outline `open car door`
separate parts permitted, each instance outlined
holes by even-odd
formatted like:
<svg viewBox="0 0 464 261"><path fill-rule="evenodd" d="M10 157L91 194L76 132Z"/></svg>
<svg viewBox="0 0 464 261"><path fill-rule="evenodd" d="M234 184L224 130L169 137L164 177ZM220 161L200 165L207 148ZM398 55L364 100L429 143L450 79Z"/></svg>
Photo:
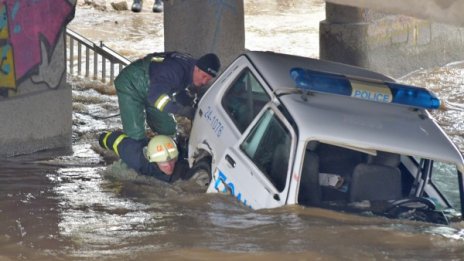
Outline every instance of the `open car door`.
<svg viewBox="0 0 464 261"><path fill-rule="evenodd" d="M296 138L294 131L277 108L272 103L268 103L262 111L235 145L226 149L224 156L219 161L208 191L229 192L244 204L254 209L267 208L271 208L285 205L287 199L289 178L289 173L291 173L291 167L294 156L293 154Z"/></svg>

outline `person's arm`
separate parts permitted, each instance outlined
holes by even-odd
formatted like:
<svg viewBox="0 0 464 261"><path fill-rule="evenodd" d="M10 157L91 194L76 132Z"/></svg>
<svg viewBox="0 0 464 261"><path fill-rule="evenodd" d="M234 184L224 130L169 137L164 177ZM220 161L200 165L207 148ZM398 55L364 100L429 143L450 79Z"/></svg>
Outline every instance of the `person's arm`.
<svg viewBox="0 0 464 261"><path fill-rule="evenodd" d="M147 98L149 104L161 111L180 115L192 118L194 110L191 104L193 102L186 102L185 89L190 82L191 72L189 67L174 60L170 60L162 63L153 62L150 66L150 85ZM176 100L175 93L181 95Z"/></svg>
<svg viewBox="0 0 464 261"><path fill-rule="evenodd" d="M189 167L188 162L184 159L179 158L177 162L176 163L173 174L171 176L171 181L169 182L174 182L180 179L183 180L189 179L190 178L189 173Z"/></svg>
<svg viewBox="0 0 464 261"><path fill-rule="evenodd" d="M113 150L129 168L133 169L140 174L154 177L162 181L169 182L171 181L171 177L163 173L158 167L155 163L150 163L145 157L143 149L147 145L148 141L147 139L141 140L135 140L126 136L123 132L115 131L116 132L105 133L101 134L99 138L99 142L102 147L108 149Z"/></svg>

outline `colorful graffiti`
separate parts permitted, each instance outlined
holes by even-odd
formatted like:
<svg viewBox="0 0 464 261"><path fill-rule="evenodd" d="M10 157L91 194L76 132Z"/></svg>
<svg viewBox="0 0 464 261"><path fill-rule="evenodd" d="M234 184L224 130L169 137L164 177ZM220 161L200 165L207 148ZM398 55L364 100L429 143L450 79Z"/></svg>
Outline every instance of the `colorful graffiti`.
<svg viewBox="0 0 464 261"><path fill-rule="evenodd" d="M16 89L20 82L38 72L40 67L51 61L56 45L62 46L60 36L63 32L65 27L73 18L75 9L73 4L68 0L0 0L0 88Z"/></svg>
<svg viewBox="0 0 464 261"><path fill-rule="evenodd" d="M6 6L0 4L0 54L1 52L0 61L0 79L1 87L6 88L15 88L15 79L13 59L13 53L12 48L9 42L8 43L9 38L8 21L6 13Z"/></svg>

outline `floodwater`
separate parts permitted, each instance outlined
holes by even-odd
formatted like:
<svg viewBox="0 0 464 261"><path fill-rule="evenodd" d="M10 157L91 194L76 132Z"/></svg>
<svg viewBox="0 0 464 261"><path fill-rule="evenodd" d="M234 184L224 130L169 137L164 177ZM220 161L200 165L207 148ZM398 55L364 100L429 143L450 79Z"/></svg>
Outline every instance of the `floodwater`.
<svg viewBox="0 0 464 261"><path fill-rule="evenodd" d="M447 226L372 217L363 217L312 208L292 206L269 210L251 211L229 196L201 193L195 185L185 181L170 185L163 184L151 178L138 175L121 167L110 153L101 153L96 144L96 135L102 131L120 127L119 117L104 118L118 113L117 100L111 87L69 77L73 90L73 153L58 157L62 151L50 151L14 158L0 163L0 260L281 260L461 260L464 256L464 222ZM254 50L269 50L313 57L318 57L318 21L324 19L324 2L319 0L301 1L246 0L246 48ZM151 3L146 1L144 13L136 14L129 12L101 11L78 4L75 20L69 26L93 41L101 41L132 60L150 51L162 51L162 14L150 13ZM429 88L446 101L447 109L432 113L457 145L464 152L464 63L457 62L442 67L416 71L398 80Z"/></svg>

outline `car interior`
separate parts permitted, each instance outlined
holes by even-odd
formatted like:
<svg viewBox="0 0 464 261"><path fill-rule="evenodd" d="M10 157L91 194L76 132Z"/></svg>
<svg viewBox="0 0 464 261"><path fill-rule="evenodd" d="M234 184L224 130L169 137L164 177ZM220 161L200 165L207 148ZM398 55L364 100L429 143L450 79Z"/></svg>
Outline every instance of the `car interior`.
<svg viewBox="0 0 464 261"><path fill-rule="evenodd" d="M298 200L299 204L305 206L312 206L352 212L381 215L391 218L402 218L437 223L448 224L447 209L451 208L451 204L439 192L430 178L433 161L429 160L419 160L414 157L379 151L374 151L367 153L362 151L315 141L308 142L302 169ZM335 182L330 182L331 178L336 178Z"/></svg>

